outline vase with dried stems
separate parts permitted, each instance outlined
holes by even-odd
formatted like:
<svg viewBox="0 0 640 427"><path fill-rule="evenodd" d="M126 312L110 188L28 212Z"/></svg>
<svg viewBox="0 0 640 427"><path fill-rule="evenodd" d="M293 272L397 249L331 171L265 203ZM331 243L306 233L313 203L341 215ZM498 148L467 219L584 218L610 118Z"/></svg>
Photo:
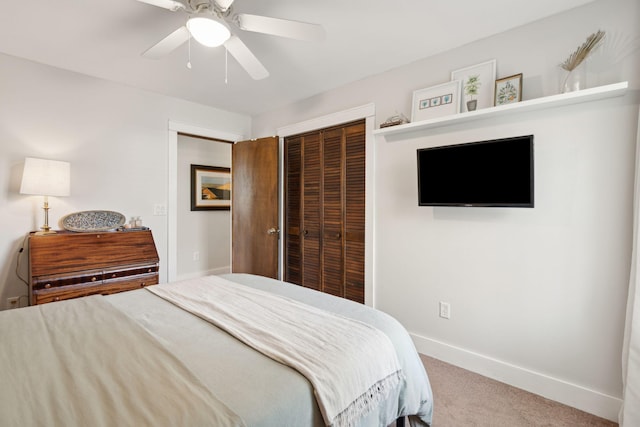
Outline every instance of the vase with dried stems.
<svg viewBox="0 0 640 427"><path fill-rule="evenodd" d="M586 63L585 61L588 57L600 44L605 35L605 31L599 30L587 37L586 41L573 52L560 66L565 71L560 89L562 93L580 90L586 88Z"/></svg>

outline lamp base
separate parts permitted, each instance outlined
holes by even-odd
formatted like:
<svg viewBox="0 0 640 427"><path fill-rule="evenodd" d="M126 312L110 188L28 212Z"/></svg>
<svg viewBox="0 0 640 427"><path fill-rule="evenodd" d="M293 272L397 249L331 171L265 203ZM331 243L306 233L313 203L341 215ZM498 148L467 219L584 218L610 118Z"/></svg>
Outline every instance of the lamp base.
<svg viewBox="0 0 640 427"><path fill-rule="evenodd" d="M38 235L44 235L57 234L57 232L53 230L47 229L48 230L42 229L44 230L36 232L33 234Z"/></svg>
<svg viewBox="0 0 640 427"><path fill-rule="evenodd" d="M42 231L39 231L34 234L38 235L42 235L57 234L56 231L51 230L51 228L48 223L49 223L48 218L49 205L48 202L48 196L44 196L44 206L43 206L45 217L45 221L44 226L40 227Z"/></svg>

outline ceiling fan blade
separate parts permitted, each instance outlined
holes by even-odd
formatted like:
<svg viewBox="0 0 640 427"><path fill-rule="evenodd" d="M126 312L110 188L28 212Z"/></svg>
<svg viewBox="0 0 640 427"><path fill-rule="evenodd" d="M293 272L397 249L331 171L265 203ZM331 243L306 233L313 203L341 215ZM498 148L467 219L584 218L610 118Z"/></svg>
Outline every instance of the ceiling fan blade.
<svg viewBox="0 0 640 427"><path fill-rule="evenodd" d="M166 9L173 11L176 11L181 9L185 9L185 5L177 1L171 0L136 0L141 2Z"/></svg>
<svg viewBox="0 0 640 427"><path fill-rule="evenodd" d="M236 36L233 36L223 44L228 51L240 64L254 80L260 80L269 76L269 73L263 65L240 39Z"/></svg>
<svg viewBox="0 0 640 427"><path fill-rule="evenodd" d="M243 30L262 33L295 39L309 41L322 41L325 37L325 32L322 26L315 24L249 14L239 14L235 16L235 21L239 28Z"/></svg>
<svg viewBox="0 0 640 427"><path fill-rule="evenodd" d="M157 59L166 55L184 43L189 39L189 32L186 26L182 26L173 32L156 44L144 52L141 56L148 58Z"/></svg>

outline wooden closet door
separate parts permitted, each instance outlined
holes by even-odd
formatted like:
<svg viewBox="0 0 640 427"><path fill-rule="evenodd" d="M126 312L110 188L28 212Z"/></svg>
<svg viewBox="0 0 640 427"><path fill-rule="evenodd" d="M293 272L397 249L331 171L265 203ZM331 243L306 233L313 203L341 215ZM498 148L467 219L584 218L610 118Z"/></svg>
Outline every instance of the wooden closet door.
<svg viewBox="0 0 640 427"><path fill-rule="evenodd" d="M285 138L285 280L294 283L364 303L364 215L365 209L365 129L363 121Z"/></svg>
<svg viewBox="0 0 640 427"><path fill-rule="evenodd" d="M321 284L321 245L322 217L321 206L322 184L321 141L319 133L302 136L302 213L301 217L302 238L301 253L303 286L322 291Z"/></svg>
<svg viewBox="0 0 640 427"><path fill-rule="evenodd" d="M344 255L345 283L344 296L348 299L364 303L365 224L365 193L366 177L365 172L366 168L365 151L365 123L363 121L345 128L345 153L344 168L345 174L344 217Z"/></svg>
<svg viewBox="0 0 640 427"><path fill-rule="evenodd" d="M291 283L302 285L303 281L302 270L302 193L302 137L296 136L285 139L284 146L284 191L285 195L284 212L284 280Z"/></svg>
<svg viewBox="0 0 640 427"><path fill-rule="evenodd" d="M344 253L343 248L344 226L344 186L344 145L343 128L327 130L323 132L323 195L322 199L323 211L322 256L321 262L322 274L322 291L338 296L345 297L344 286L345 281L344 272Z"/></svg>
<svg viewBox="0 0 640 427"><path fill-rule="evenodd" d="M285 252L284 280L290 282L321 291L320 273L321 227L320 195L322 182L321 178L320 135L316 133L290 137L285 140Z"/></svg>

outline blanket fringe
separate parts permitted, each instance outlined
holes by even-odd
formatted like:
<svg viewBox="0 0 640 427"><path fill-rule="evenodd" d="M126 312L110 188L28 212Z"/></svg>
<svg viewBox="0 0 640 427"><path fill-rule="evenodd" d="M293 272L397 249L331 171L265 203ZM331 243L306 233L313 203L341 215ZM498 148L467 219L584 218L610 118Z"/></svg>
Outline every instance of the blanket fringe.
<svg viewBox="0 0 640 427"><path fill-rule="evenodd" d="M354 401L343 411L335 417L330 427L349 427L354 426L359 419L367 415L383 401L388 398L392 390L395 390L405 378L402 370L399 370L376 383Z"/></svg>

